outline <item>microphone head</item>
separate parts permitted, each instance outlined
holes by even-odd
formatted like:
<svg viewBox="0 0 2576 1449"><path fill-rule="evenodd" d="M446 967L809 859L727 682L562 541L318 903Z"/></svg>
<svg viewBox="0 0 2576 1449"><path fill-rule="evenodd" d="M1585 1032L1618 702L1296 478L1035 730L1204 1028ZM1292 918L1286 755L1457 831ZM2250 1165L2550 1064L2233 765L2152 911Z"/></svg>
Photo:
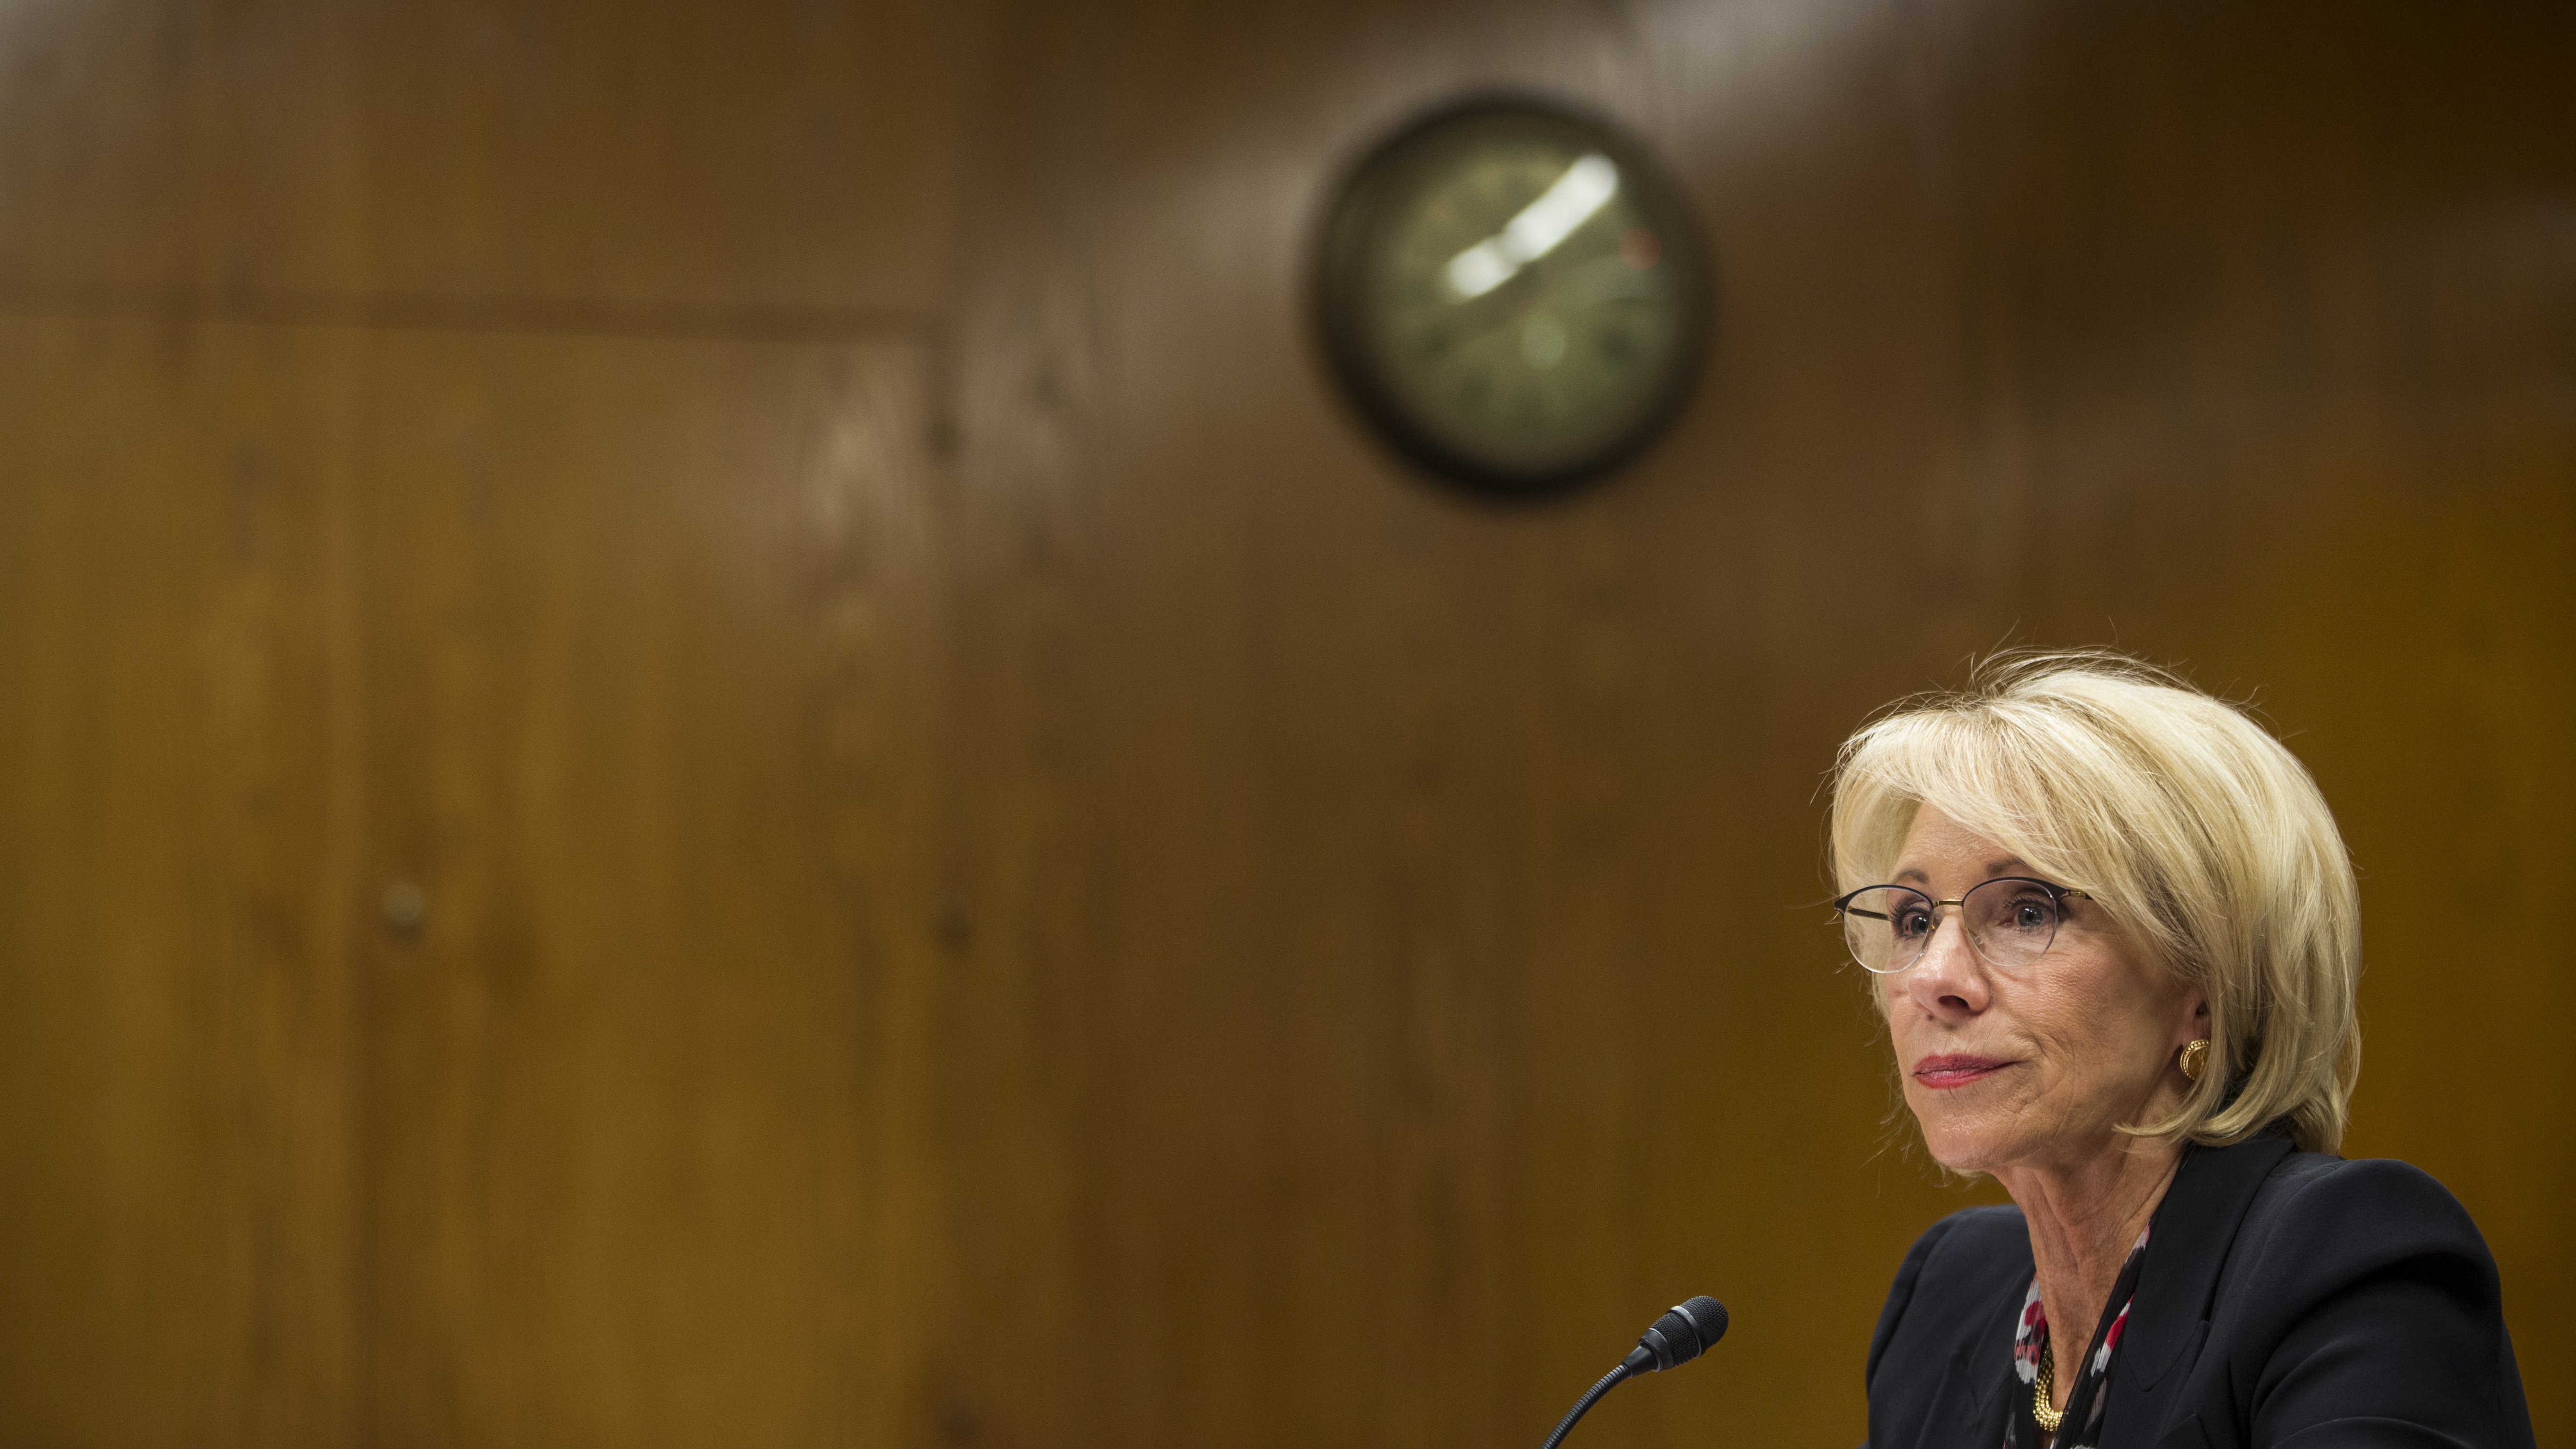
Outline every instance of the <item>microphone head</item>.
<svg viewBox="0 0 2576 1449"><path fill-rule="evenodd" d="M1728 1327L1728 1313L1724 1306L1709 1296L1696 1296L1668 1310L1640 1337L1638 1349L1629 1354L1628 1363L1632 1372L1661 1371L1696 1358L1723 1337Z"/></svg>

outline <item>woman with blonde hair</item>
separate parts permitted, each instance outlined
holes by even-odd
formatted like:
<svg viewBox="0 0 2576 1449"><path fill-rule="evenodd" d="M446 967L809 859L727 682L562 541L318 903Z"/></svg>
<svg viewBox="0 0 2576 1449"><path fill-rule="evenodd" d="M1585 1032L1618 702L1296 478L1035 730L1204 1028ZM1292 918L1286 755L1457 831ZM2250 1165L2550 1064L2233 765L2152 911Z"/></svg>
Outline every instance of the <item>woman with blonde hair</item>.
<svg viewBox="0 0 2576 1449"><path fill-rule="evenodd" d="M2312 779L2286 748L2241 712L2156 669L2114 654L2028 654L1987 661L1966 691L1904 702L1847 741L1833 781L1832 841L1839 919L1886 1022L1906 1103L1933 1158L1952 1171L1993 1176L2015 1205L1957 1212L1925 1231L1899 1268L1866 1361L1872 1449L2168 1449L2258 1449L2295 1445L2532 1446L2533 1435L2503 1318L2496 1266L2470 1217L2438 1182L2404 1163L2336 1158L2358 1067L2358 890L2339 831Z"/></svg>

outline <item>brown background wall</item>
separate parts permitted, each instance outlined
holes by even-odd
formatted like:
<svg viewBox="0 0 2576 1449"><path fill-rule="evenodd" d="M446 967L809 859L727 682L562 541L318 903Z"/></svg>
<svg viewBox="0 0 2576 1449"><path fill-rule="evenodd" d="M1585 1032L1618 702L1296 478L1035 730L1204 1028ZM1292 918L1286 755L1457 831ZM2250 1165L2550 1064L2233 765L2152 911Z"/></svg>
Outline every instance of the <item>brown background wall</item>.
<svg viewBox="0 0 2576 1449"><path fill-rule="evenodd" d="M1915 1231L1960 1200L1893 1147L1872 1024L1823 924L1818 777L1865 712L2004 640L2121 643L2259 702L2324 781L2366 873L2368 1062L2350 1151L2415 1160L2466 1200L2495 1246L2543 1440L2576 1433L2566 1213L2576 1175L2562 1037L2576 713L2576 28L2549 8L2186 3L1224 4L121 2L0 13L0 1438L66 1445L1175 1445L1531 1442L1658 1307L1694 1290L1726 1297L1739 1327L1711 1366L1609 1400L1586 1441L1848 1444L1861 1435L1859 1360L1884 1282ZM1299 314L1304 239L1334 169L1391 123L1466 86L1535 85L1618 115L1661 147L1701 206L1725 293L1713 366L1669 443L1609 485L1550 508L1490 511L1414 482L1354 429L1318 375ZM377 901L399 879L426 893L418 930L390 930Z"/></svg>

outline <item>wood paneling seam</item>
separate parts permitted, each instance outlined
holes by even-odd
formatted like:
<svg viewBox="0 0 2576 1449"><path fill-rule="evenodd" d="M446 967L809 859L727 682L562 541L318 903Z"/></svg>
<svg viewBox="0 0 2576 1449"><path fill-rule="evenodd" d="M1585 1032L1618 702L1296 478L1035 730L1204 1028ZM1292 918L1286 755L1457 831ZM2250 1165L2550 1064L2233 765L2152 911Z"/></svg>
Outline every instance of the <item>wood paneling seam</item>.
<svg viewBox="0 0 2576 1449"><path fill-rule="evenodd" d="M928 308L846 307L526 296L277 289L200 290L92 287L0 282L0 317L228 324L823 343L895 340L938 345L946 319Z"/></svg>

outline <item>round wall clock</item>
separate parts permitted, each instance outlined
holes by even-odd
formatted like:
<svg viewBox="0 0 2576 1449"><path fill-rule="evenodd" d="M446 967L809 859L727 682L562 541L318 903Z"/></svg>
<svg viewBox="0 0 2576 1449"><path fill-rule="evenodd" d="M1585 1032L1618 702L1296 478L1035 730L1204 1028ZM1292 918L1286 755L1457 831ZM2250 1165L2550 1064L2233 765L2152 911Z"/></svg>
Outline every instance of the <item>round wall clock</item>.
<svg viewBox="0 0 2576 1449"><path fill-rule="evenodd" d="M1454 105L1403 129L1365 156L1335 196L1322 233L1316 284L1323 339L1331 364L1360 410L1402 451L1446 478L1506 496L1542 494L1599 473L1648 443L1686 399L1705 345L1711 294L1697 237L1678 193L1638 145L1602 122L1537 100L1492 97Z"/></svg>

